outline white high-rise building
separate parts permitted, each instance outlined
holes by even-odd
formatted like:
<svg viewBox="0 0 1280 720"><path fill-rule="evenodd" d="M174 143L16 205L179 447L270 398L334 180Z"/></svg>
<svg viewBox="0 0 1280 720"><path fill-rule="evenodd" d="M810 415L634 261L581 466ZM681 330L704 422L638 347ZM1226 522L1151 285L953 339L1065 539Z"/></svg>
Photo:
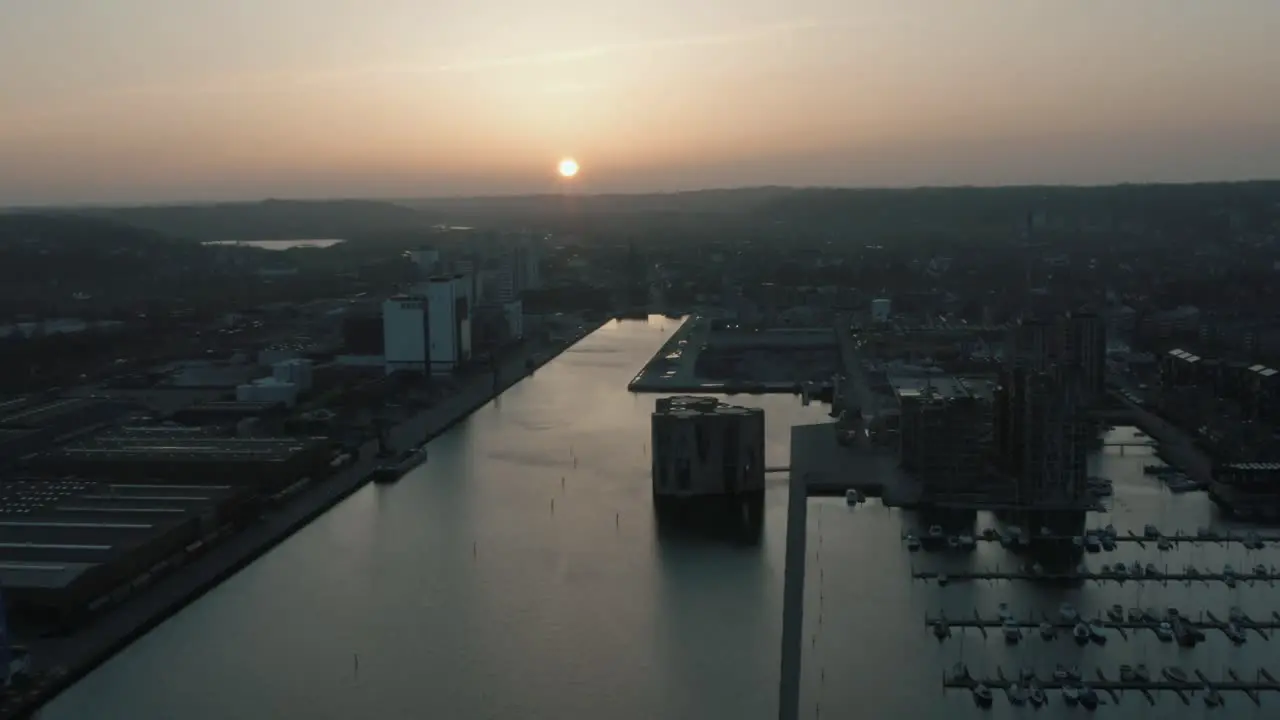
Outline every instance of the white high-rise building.
<svg viewBox="0 0 1280 720"><path fill-rule="evenodd" d="M426 373L431 370L430 339L428 299L421 295L396 295L383 302L384 361L387 374L398 371L405 371Z"/></svg>
<svg viewBox="0 0 1280 720"><path fill-rule="evenodd" d="M469 275L437 275L426 282L426 297L428 324L430 329L428 358L431 372L438 374L452 372L459 364L471 359L471 284Z"/></svg>

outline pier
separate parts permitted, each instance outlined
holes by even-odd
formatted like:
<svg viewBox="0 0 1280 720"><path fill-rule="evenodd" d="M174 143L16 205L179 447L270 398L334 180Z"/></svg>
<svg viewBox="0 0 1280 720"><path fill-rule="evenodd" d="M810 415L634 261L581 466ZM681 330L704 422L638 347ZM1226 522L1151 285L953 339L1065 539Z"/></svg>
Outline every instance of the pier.
<svg viewBox="0 0 1280 720"><path fill-rule="evenodd" d="M937 582L944 585L948 583L982 580L999 581L1080 582L1086 581L1123 583L1128 582L1201 582L1205 583L1220 582L1225 584L1265 582L1272 583L1280 579L1280 574L1273 567L1265 573L1239 573L1233 574L1213 573L1161 572L1153 574L1147 573L1139 575L1129 573L1101 572L1080 572L986 571L959 571L951 572L929 571L917 571L912 573L913 579Z"/></svg>
<svg viewBox="0 0 1280 720"><path fill-rule="evenodd" d="M1226 545L1235 544L1254 545L1256 549L1263 549L1256 546L1280 545L1280 535L1249 532L1245 533L1228 533L1198 532L1194 534L1180 532L1150 536L1129 531L1123 535L1118 534L1109 536L1109 541L1117 543L1136 543L1145 550L1147 543L1155 545L1164 540L1176 545L1185 544L1213 544ZM1091 534L1101 539L1108 534L1102 529L1092 529L1079 536L1034 534L1024 533L1019 537L1019 542L1043 541L1048 542L1071 542ZM1009 542L1014 538L992 530L972 537L975 542ZM916 538L923 539L917 532Z"/></svg>
<svg viewBox="0 0 1280 720"><path fill-rule="evenodd" d="M1006 626L1035 632L1044 624L1051 626L1056 633L1069 635L1076 622L1088 622L1104 629L1115 630L1124 639L1128 640L1128 633L1146 630L1154 633L1160 622L1169 622L1171 615L1158 616L1149 611L1142 611L1142 619L1117 621L1103 618L1101 614L1091 617L1080 616L1078 620L1070 622L1041 613L1039 620L1032 618L1027 619L992 617L983 617L976 610L972 619L954 619L942 615L924 618L926 627L931 628L941 625L949 629L976 629L986 638L988 630L1002 631ZM1221 620L1210 612L1203 610L1195 621L1186 615L1179 614L1176 619L1187 629L1193 631L1220 631L1230 639L1230 622ZM1271 636L1268 631L1280 630L1280 612L1273 611L1270 620L1257 620L1245 615L1239 615L1234 621L1241 631L1253 631L1264 640L1269 640Z"/></svg>
<svg viewBox="0 0 1280 720"><path fill-rule="evenodd" d="M1189 695L1201 689L1219 693L1234 692L1242 693L1257 705L1261 705L1260 696L1261 692L1280 691L1280 683L1263 667L1254 672L1255 681L1245 681L1235 670L1229 669L1225 672L1231 680L1213 680L1197 669L1183 681L1170 679L1166 675L1160 679L1113 679L1106 676L1100 668L1095 670L1096 679L1024 676L1016 680L1008 679L999 667L995 678L974 678L963 665L955 671L943 678L943 689L973 690L980 685L1007 693L1015 687L1038 687L1045 690L1088 687L1096 691L1106 693L1114 704L1120 704L1124 691L1128 690L1140 692L1150 704L1155 705L1154 692L1173 692L1186 704L1191 704Z"/></svg>

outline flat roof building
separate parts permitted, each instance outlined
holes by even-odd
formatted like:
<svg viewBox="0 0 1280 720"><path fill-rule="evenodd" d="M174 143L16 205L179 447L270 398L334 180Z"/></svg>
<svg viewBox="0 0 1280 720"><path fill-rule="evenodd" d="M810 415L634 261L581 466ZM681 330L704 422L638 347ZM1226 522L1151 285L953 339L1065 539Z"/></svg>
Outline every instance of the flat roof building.
<svg viewBox="0 0 1280 720"><path fill-rule="evenodd" d="M168 486L144 482L108 483L74 478L38 479L0 481L0 585L13 612L39 620L71 622L105 603L105 597L135 582L140 577L164 568L161 564L227 520L243 493L232 486Z"/></svg>
<svg viewBox="0 0 1280 720"><path fill-rule="evenodd" d="M156 478L157 482L206 483L256 486L262 492L270 492L327 467L327 441L323 438L238 438L195 436L185 433L132 432L127 429L114 429L80 440L43 454L38 461L38 465L55 472L91 477L128 478Z"/></svg>

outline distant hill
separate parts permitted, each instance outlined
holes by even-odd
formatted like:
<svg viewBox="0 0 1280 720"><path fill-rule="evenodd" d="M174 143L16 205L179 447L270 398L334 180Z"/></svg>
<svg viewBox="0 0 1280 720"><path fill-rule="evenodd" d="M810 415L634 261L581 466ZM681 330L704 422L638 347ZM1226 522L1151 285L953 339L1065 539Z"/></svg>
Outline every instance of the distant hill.
<svg viewBox="0 0 1280 720"><path fill-rule="evenodd" d="M54 213L0 213L0 318L11 313L29 314L78 313L100 310L103 299L158 297L189 287L193 278L205 276L212 265L214 250L190 242L174 240L152 230L138 228L106 219Z"/></svg>
<svg viewBox="0 0 1280 720"><path fill-rule="evenodd" d="M412 209L388 202L357 200L313 201L267 200L260 202L230 203L203 205L151 206L81 210L80 214L114 220L141 228L151 229L178 238L200 241L236 240L242 241L284 239L346 239L363 235L428 227L428 223L422 214Z"/></svg>
<svg viewBox="0 0 1280 720"><path fill-rule="evenodd" d="M1193 231L1220 228L1231 216L1253 229L1267 229L1280 212L1280 181L1255 182L1094 186L947 187L903 189L798 188L768 187L634 195L549 195L409 200L399 201L436 221L460 224L498 224L554 227L566 224L588 228L636 222L636 228L687 227L701 223L728 227L783 225L791 227L873 232L925 232L947 234L1010 232L1022 227L1031 215L1041 215L1067 232L1086 224L1117 226L1125 224Z"/></svg>

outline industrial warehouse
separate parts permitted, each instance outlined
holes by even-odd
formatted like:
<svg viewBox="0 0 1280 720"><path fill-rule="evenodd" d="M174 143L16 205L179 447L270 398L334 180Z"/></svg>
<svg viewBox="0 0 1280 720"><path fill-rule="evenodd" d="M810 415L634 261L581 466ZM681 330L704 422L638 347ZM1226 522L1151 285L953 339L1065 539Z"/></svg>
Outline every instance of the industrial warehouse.
<svg viewBox="0 0 1280 720"><path fill-rule="evenodd" d="M315 439L246 438L220 437L200 427L161 426L90 427L63 443L24 454L0 489L0 579L10 612L20 621L60 628L73 627L201 550L204 545L254 517L261 502L306 477L330 471L331 452L327 443ZM49 416L53 409L34 406L8 416L5 422ZM77 402L60 407L93 410L92 418L101 417L106 408Z"/></svg>

